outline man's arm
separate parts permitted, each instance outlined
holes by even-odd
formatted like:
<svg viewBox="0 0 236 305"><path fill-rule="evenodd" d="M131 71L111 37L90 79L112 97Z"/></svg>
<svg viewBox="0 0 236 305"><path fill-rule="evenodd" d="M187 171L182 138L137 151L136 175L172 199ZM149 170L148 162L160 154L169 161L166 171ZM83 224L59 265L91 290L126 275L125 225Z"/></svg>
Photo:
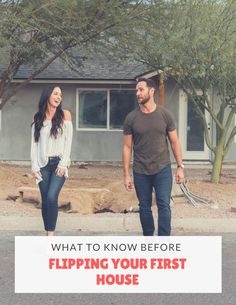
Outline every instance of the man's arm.
<svg viewBox="0 0 236 305"><path fill-rule="evenodd" d="M182 166L182 153L180 143L177 134L176 130L168 132L168 136L171 146L178 168L177 166L176 176L175 174L176 182L177 183L183 183L184 181L184 170Z"/></svg>
<svg viewBox="0 0 236 305"><path fill-rule="evenodd" d="M124 182L125 187L127 191L131 191L132 187L132 183L131 178L129 171L130 161L131 161L132 149L132 135L124 135L123 144L122 154L123 164Z"/></svg>

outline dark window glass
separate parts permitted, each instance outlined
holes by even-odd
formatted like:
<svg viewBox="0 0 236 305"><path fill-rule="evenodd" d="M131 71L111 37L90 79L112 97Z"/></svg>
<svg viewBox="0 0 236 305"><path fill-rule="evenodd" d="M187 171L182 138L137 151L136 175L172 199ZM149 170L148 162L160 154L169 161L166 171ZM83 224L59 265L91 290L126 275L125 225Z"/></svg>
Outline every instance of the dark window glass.
<svg viewBox="0 0 236 305"><path fill-rule="evenodd" d="M107 91L81 91L79 94L79 128L106 128L107 126Z"/></svg>
<svg viewBox="0 0 236 305"><path fill-rule="evenodd" d="M135 91L133 90L111 90L110 93L110 128L113 129L122 129L125 118L127 114L135 108L136 104L136 100Z"/></svg>
<svg viewBox="0 0 236 305"><path fill-rule="evenodd" d="M204 151L204 128L200 118L196 111L194 107L193 101L189 98L188 99L188 103L187 124L187 151ZM204 114L204 110L205 111L203 106L201 107Z"/></svg>

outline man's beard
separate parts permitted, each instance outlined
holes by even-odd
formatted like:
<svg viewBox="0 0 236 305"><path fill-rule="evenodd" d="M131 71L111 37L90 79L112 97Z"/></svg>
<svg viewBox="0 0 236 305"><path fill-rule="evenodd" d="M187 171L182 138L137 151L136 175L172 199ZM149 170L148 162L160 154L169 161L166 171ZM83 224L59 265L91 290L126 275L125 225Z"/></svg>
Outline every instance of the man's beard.
<svg viewBox="0 0 236 305"><path fill-rule="evenodd" d="M141 101L140 100L139 105L144 105L149 102L150 98L149 94L148 96Z"/></svg>

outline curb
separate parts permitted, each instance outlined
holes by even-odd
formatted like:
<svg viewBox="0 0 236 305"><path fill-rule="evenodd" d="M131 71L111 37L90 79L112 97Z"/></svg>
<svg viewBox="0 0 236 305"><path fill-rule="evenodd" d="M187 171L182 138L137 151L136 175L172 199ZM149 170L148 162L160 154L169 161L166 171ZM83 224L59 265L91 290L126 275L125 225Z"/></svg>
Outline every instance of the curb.
<svg viewBox="0 0 236 305"><path fill-rule="evenodd" d="M141 228L138 214L113 214L108 213L104 214L94 214L84 215L76 214L69 217L66 215L60 214L58 218L57 229L58 232L64 231L93 232L105 232L109 233L116 232L134 232L141 233ZM236 232L236 218L172 218L172 233L177 232L218 232L227 233ZM41 216L13 216L0 216L0 231L42 231L43 228Z"/></svg>

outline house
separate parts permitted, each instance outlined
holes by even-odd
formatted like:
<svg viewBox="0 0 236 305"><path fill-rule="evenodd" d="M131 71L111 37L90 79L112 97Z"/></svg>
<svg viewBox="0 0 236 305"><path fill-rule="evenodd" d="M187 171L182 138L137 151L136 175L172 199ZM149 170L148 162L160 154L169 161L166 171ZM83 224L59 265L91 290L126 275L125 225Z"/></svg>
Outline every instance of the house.
<svg viewBox="0 0 236 305"><path fill-rule="evenodd" d="M125 116L137 105L135 97L135 85L137 77L153 78L158 84L159 72L150 72L147 67L137 63L123 64L113 62L103 58L95 58L85 62L78 72L69 69L61 60L57 60L29 84L22 89L3 108L0 118L0 160L30 160L30 131L33 115L37 110L37 104L43 87L50 82L60 85L63 93L63 104L65 108L71 111L74 128L74 135L72 149L72 161L121 161L122 127ZM207 162L211 161L213 157L205 143L203 130L200 121L186 97L171 77L165 83L165 93L164 97L165 105L174 115L183 151L184 160ZM30 67L21 67L14 80L15 84L21 82L30 74ZM234 144L225 159L225 163L236 163L235 153L236 149ZM209 123L211 129L211 121L208 117ZM215 136L214 129L211 136Z"/></svg>

